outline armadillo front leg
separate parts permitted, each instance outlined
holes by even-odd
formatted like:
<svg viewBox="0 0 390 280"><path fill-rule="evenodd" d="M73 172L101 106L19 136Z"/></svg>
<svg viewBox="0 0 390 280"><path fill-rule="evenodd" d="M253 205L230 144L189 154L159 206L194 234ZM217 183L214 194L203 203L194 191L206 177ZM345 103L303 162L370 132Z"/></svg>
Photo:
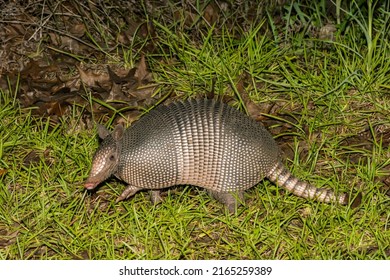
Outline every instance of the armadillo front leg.
<svg viewBox="0 0 390 280"><path fill-rule="evenodd" d="M207 190L209 194L217 200L222 203L226 206L230 213L234 213L239 206L244 202L244 198L243 191L238 191L229 193L225 192L219 192L215 191Z"/></svg>
<svg viewBox="0 0 390 280"><path fill-rule="evenodd" d="M128 186L116 200L116 202L119 202L128 198L129 198L142 189L142 188L137 187L132 185L128 185Z"/></svg>

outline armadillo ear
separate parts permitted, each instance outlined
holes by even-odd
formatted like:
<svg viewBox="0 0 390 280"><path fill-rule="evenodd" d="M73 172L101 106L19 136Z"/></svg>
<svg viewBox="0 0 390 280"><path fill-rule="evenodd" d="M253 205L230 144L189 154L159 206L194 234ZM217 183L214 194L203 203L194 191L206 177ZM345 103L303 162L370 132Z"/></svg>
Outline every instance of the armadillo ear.
<svg viewBox="0 0 390 280"><path fill-rule="evenodd" d="M118 141L122 138L124 130L124 128L122 124L117 124L112 133L112 138L113 136L114 140Z"/></svg>
<svg viewBox="0 0 390 280"><path fill-rule="evenodd" d="M100 124L97 124L97 131L99 136L102 140L106 138L110 133L108 129L104 126Z"/></svg>

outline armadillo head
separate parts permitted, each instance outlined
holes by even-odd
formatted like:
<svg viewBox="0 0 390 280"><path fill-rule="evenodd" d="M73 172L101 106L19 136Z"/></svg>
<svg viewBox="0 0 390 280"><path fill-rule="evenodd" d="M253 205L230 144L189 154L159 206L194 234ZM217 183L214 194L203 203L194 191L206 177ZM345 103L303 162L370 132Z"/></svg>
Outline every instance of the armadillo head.
<svg viewBox="0 0 390 280"><path fill-rule="evenodd" d="M97 129L99 136L103 140L99 148L96 152L93 158L91 171L88 178L84 184L84 187L89 190L93 189L100 183L104 181L109 177L116 172L119 161L120 153L120 145L123 134L124 129L122 125L117 125L114 130L111 134L104 126L98 125Z"/></svg>

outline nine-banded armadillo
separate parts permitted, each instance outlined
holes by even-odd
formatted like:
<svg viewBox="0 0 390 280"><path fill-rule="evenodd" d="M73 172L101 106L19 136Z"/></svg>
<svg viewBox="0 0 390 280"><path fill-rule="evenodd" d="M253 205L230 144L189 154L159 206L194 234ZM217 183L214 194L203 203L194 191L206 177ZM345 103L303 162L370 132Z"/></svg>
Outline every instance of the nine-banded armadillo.
<svg viewBox="0 0 390 280"><path fill-rule="evenodd" d="M315 187L294 177L280 161L278 146L268 131L256 122L234 108L222 103L205 99L173 103L167 106L160 106L150 112L125 131L119 124L111 134L102 126L98 126L98 134L103 140L93 159L91 171L84 188L90 190L113 174L129 185L118 198L117 202L133 196L139 190L150 189L152 201L156 203L160 201L159 189L184 184L199 186L205 188L214 197L226 205L232 213L243 199L243 192L266 177L273 182L298 196L325 202L334 202L345 205L350 203L349 195L345 193L338 195L329 189ZM355 206L360 203L360 193L351 205Z"/></svg>

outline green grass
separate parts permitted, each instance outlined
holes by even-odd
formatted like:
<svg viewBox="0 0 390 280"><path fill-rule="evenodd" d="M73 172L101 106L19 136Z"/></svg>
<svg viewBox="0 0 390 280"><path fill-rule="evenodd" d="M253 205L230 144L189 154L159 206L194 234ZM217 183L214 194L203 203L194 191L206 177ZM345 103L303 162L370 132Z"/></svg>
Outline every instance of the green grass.
<svg viewBox="0 0 390 280"><path fill-rule="evenodd" d="M290 30L297 18L317 19L322 16L321 7L316 7L311 15L303 7L295 6L285 11L288 22L280 34L270 18L246 30L213 27L199 28L196 38L182 28L181 23L153 20L158 38L158 54L147 55L149 67L161 92L173 92L182 98L204 94L211 90L215 78L215 95L234 97L233 105L245 110L243 101L245 93L262 108L272 103L273 109L264 114L269 122L269 129L283 148L287 165L297 176L318 186L328 186L338 191L357 190L363 192L363 203L357 209L308 201L291 195L266 180L246 192L246 204L233 215L228 214L222 205L212 199L200 188L185 186L174 187L164 192L165 201L156 207L151 205L147 192L140 192L128 201L115 203L116 198L126 186L115 179L108 180L93 194L86 193L82 185L88 174L92 155L98 146L96 131L84 129L81 119L83 108L74 105L72 112L58 123L32 115L29 109L20 108L16 96L18 88L0 89L0 240L0 259L390 259L390 219L389 210L390 200L383 187L383 178L389 177L390 153L386 136L389 129L389 80L390 60L383 54L389 54L390 46L385 38L390 15L384 11L364 22L363 9L349 9L350 16L343 19L344 33L337 35L335 40L326 42L305 36L306 28L295 33ZM272 32L265 35L266 26L273 26ZM123 57L133 57L128 51Z"/></svg>

